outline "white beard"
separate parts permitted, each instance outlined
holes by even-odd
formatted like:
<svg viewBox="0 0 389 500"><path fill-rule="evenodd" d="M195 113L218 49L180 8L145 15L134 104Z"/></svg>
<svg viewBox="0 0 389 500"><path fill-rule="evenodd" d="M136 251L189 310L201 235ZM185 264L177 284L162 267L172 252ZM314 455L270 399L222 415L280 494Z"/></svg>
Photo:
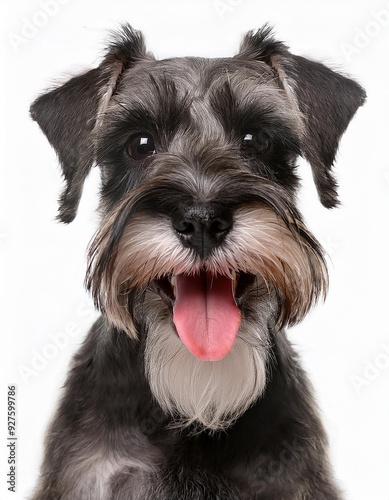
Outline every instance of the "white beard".
<svg viewBox="0 0 389 500"><path fill-rule="evenodd" d="M255 323L243 320L236 340L229 354L220 361L201 361L191 354L179 338L170 319L165 310L156 315L155 309L149 324L145 352L145 369L152 393L163 410L177 418L177 425L182 426L198 423L211 430L219 430L227 427L250 407L262 393L266 384L267 338L267 324L261 324L256 317ZM158 301L154 300L154 309Z"/></svg>

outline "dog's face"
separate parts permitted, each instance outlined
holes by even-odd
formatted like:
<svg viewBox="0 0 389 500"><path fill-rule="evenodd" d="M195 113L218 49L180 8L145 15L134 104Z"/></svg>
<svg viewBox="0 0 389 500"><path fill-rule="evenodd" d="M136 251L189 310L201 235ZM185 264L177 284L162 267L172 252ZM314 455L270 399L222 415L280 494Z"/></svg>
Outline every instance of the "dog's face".
<svg viewBox="0 0 389 500"><path fill-rule="evenodd" d="M330 208L337 203L336 184L330 172L340 137L365 95L359 85L319 64L291 55L283 45L273 40L267 28L247 35L237 56L226 59L185 58L156 61L145 50L141 35L126 26L111 46L101 66L36 99L31 112L57 150L68 185L61 199L60 218L67 223L74 218L84 179L95 161L102 171L101 225L91 244L87 283L99 307L113 324L139 340L144 351L146 372L152 391L162 408L186 422L200 422L211 430L225 426L247 409L265 389L269 341L278 328L301 320L315 301L326 292L327 272L320 246L305 226L294 201L298 182L295 163L299 154L310 160L321 201Z"/></svg>

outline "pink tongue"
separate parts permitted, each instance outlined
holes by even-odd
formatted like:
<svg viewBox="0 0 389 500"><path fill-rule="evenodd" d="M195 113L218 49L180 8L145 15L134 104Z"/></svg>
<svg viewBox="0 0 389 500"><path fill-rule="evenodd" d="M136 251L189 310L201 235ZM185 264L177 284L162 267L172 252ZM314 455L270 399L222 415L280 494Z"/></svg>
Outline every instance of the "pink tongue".
<svg viewBox="0 0 389 500"><path fill-rule="evenodd" d="M192 276L178 275L176 283L176 300L173 312L173 319L177 332L184 344L192 354L201 360L216 361L226 356L231 349L237 335L241 320L241 314L235 303L232 290L232 284L229 278L219 275L211 277L208 273L202 272L198 275Z"/></svg>

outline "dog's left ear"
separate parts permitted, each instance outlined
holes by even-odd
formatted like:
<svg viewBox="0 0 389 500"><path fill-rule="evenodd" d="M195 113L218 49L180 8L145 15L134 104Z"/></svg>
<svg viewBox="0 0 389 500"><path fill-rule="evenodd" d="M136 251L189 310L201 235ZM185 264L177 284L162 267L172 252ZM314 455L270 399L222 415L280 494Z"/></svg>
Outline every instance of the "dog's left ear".
<svg viewBox="0 0 389 500"><path fill-rule="evenodd" d="M236 57L260 60L271 66L278 80L293 101L297 101L298 108L303 117L305 128L302 146L302 153L312 166L314 180L316 185L321 202L326 208L334 208L338 203L337 184L331 170L334 162L340 139L356 111L363 103L366 97L364 89L355 81L331 70L323 64L298 56L291 54L283 43L275 40L272 35L272 31L267 25L259 30L247 33L242 43L239 53Z"/></svg>
<svg viewBox="0 0 389 500"><path fill-rule="evenodd" d="M146 52L143 37L141 33L132 29L130 25L124 25L119 33L115 34L113 43L109 46L106 56L98 67L71 79L63 85L48 92L37 98L31 106L30 111L32 117L39 125L58 155L62 168L66 184L65 188L60 198L58 219L68 224L75 218L80 198L82 193L84 182L95 160L95 147L94 132L99 124L110 99L115 91L122 73L137 61L151 57Z"/></svg>

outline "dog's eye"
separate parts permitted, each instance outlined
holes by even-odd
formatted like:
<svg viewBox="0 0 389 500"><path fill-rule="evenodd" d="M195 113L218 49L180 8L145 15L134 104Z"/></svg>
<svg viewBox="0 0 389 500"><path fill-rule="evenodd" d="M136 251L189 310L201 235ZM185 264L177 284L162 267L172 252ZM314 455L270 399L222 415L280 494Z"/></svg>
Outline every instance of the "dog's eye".
<svg viewBox="0 0 389 500"><path fill-rule="evenodd" d="M139 133L132 137L129 142L127 148L128 153L133 159L137 160L141 160L146 158L151 155L155 154L155 146L153 137L147 133Z"/></svg>
<svg viewBox="0 0 389 500"><path fill-rule="evenodd" d="M270 149L272 144L269 136L266 132L262 131L251 131L242 136L241 149L242 153L246 156L252 157L257 156L261 154Z"/></svg>

